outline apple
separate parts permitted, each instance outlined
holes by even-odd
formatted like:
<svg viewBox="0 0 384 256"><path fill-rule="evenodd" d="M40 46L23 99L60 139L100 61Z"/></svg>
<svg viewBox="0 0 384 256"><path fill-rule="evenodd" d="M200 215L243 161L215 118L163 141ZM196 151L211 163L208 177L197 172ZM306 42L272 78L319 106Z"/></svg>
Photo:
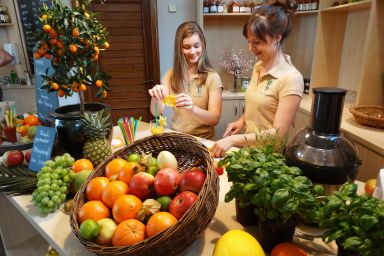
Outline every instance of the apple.
<svg viewBox="0 0 384 256"><path fill-rule="evenodd" d="M8 151L3 154L2 159L3 164L8 167L12 167L17 166L23 163L24 159L24 155L21 151L17 150L11 150L13 151Z"/></svg>
<svg viewBox="0 0 384 256"><path fill-rule="evenodd" d="M180 173L175 169L173 168L164 168L160 170L159 170L156 175L154 181L154 189L158 196L168 196L172 195L177 191L181 177Z"/></svg>
<svg viewBox="0 0 384 256"><path fill-rule="evenodd" d="M214 164L214 166L215 170L219 176L223 174L224 172L224 167L218 167L218 163L215 159Z"/></svg>
<svg viewBox="0 0 384 256"><path fill-rule="evenodd" d="M24 152L24 158L27 164L29 164L32 152L32 151L33 150L29 149L25 151Z"/></svg>
<svg viewBox="0 0 384 256"><path fill-rule="evenodd" d="M189 170L182 174L179 185L180 189L181 192L186 191L190 191L194 192L198 194L203 186L206 178L206 174L201 170L197 168L196 168Z"/></svg>
<svg viewBox="0 0 384 256"><path fill-rule="evenodd" d="M377 179L369 179L365 184L364 189L367 194L372 195L375 189L376 183L377 183Z"/></svg>
<svg viewBox="0 0 384 256"><path fill-rule="evenodd" d="M193 192L189 191L186 191L182 192L172 199L169 206L169 212L173 215L178 219L182 217L198 198L198 196Z"/></svg>
<svg viewBox="0 0 384 256"><path fill-rule="evenodd" d="M148 173L144 172L141 172L134 174L129 184L130 193L140 198L142 201L153 196L154 192L154 187L153 189L154 183L154 176Z"/></svg>
<svg viewBox="0 0 384 256"><path fill-rule="evenodd" d="M97 222L100 226L100 232L95 241L97 244L102 245L108 246L112 245L112 238L114 233L117 226L116 222L110 218L104 218L97 221Z"/></svg>

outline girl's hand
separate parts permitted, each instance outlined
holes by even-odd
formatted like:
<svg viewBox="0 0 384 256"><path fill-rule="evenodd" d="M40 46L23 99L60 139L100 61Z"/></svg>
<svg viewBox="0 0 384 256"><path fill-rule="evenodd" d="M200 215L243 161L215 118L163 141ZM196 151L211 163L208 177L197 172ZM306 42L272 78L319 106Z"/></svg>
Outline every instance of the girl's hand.
<svg viewBox="0 0 384 256"><path fill-rule="evenodd" d="M192 110L194 109L194 105L191 97L188 95L184 93L182 93L177 95L176 96L176 102L175 106L178 108L184 108L182 109Z"/></svg>
<svg viewBox="0 0 384 256"><path fill-rule="evenodd" d="M215 144L210 148L210 152L213 157L223 157L226 152L232 147L235 145L233 140L234 138L234 136L231 136L224 138L215 142Z"/></svg>
<svg viewBox="0 0 384 256"><path fill-rule="evenodd" d="M226 129L223 135L223 137L226 137L231 135L238 134L242 129L244 125L243 118L241 118L236 121L228 124Z"/></svg>
<svg viewBox="0 0 384 256"><path fill-rule="evenodd" d="M169 90L167 86L163 85L159 84L161 85L155 85L152 89L148 90L149 95L154 98L161 101L164 98L169 95Z"/></svg>

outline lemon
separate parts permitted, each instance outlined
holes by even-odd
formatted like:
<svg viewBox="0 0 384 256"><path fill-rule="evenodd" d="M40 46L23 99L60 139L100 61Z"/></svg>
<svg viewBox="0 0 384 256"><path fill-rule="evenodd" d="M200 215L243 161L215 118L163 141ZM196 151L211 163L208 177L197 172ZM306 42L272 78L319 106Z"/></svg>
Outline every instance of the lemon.
<svg viewBox="0 0 384 256"><path fill-rule="evenodd" d="M246 232L241 230L231 230L222 235L216 244L213 254L213 256L265 256L262 248L258 242L253 236Z"/></svg>

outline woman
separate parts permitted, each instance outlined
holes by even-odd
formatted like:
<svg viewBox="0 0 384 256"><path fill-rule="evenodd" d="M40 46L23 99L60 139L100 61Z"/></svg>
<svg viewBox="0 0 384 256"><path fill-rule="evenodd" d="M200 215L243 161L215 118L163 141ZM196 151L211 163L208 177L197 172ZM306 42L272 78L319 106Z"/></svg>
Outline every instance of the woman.
<svg viewBox="0 0 384 256"><path fill-rule="evenodd" d="M245 95L245 111L242 117L236 121L228 125L222 139L216 142L211 149L212 156L221 157L229 149L234 146L245 146L251 144L257 144L257 137L268 134L273 135L277 133L280 138L285 137L294 120L295 116L300 104L304 85L302 76L298 70L293 66L288 55L283 54L282 44L288 36L291 30L291 19L297 7L296 1L291 0L276 0L258 6L243 28L243 34L248 40L249 50L254 53L258 60L254 67L250 83ZM245 129L245 134L238 134L244 129ZM257 132L258 136L254 136Z"/></svg>
<svg viewBox="0 0 384 256"><path fill-rule="evenodd" d="M219 122L221 111L221 103L222 85L220 77L213 69L209 61L206 50L206 41L200 26L195 22L188 22L182 24L177 28L175 39L173 69L168 70L164 76L160 85L155 86L148 91L152 98L151 103L151 111L154 115L154 105L158 104L159 115L163 109L162 100L169 95L175 95L176 102L174 115L171 129L207 139L214 139L215 135L214 130L215 125Z"/></svg>

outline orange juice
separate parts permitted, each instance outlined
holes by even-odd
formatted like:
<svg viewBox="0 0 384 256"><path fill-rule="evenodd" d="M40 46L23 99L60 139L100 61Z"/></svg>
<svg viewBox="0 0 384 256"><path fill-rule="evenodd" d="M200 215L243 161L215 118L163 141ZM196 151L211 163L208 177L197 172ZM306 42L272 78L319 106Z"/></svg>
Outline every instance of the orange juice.
<svg viewBox="0 0 384 256"><path fill-rule="evenodd" d="M175 103L176 105L175 101L176 103L175 95L170 95L166 96L163 100L163 104L173 108L175 108Z"/></svg>

